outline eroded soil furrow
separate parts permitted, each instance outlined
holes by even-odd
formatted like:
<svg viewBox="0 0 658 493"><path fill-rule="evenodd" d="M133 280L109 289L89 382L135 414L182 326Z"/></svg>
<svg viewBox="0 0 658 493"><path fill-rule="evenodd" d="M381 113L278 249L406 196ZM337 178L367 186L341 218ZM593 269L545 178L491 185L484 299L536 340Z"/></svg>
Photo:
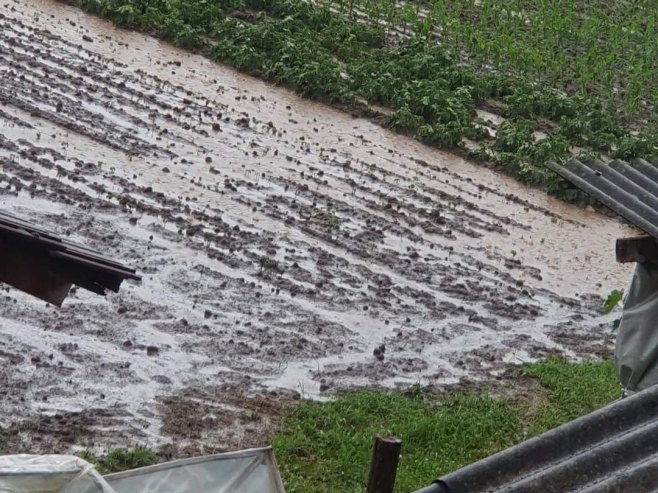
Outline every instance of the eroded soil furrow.
<svg viewBox="0 0 658 493"><path fill-rule="evenodd" d="M57 310L9 288L0 293L0 424L22 431L26 441L11 442L14 451L51 451L61 444L109 446L133 436L154 445L176 439L182 445L230 445L232 438L215 426L190 419L189 409L200 407L244 427L242 412L212 400L240 394L246 413L258 395L270 392L311 397L357 386L444 383L495 376L504 365L554 353L575 356L601 355L611 350L609 318L601 313L601 296L626 284L628 269L614 263L613 240L629 232L615 221L555 201L495 173L384 130L368 122L304 100L138 34L119 31L100 20L46 0L17 0L0 18L0 205L65 236L135 266L144 277L103 298L75 289L63 308ZM53 431L41 444L29 440L30 432L47 426Z"/></svg>

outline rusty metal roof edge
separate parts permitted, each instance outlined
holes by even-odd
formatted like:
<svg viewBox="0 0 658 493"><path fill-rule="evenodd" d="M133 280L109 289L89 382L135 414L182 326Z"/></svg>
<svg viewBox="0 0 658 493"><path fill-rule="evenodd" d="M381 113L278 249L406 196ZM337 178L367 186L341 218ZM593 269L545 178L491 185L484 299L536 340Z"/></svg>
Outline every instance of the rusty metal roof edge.
<svg viewBox="0 0 658 493"><path fill-rule="evenodd" d="M129 267L114 260L104 256L98 252L78 244L60 238L51 233L46 235L26 228L22 226L16 228L0 223L0 232L20 239L23 241L41 245L49 248L53 251L58 251L71 253L80 258L85 258L94 262L108 266L125 272L136 273L135 269Z"/></svg>
<svg viewBox="0 0 658 493"><path fill-rule="evenodd" d="M601 459L606 459L605 465L609 470L586 469L594 476L580 488L597 483L614 483L614 478L608 475L629 477L647 469L649 463L653 464L658 458L658 447L650 454L651 447L639 450L642 455L635 459L631 458L625 462L616 463L609 458L620 456L619 451L637 449L636 435L654 441L658 433L658 385L626 398L616 401L592 413L576 419L550 431L502 451L437 479L434 484L415 493L450 493L494 491L498 488L513 488L514 483L526 483L534 478L538 480L554 473L563 473L579 465ZM652 480L658 484L658 461Z"/></svg>
<svg viewBox="0 0 658 493"><path fill-rule="evenodd" d="M135 269L105 256L100 252L61 238L55 234L12 214L0 210L0 244L17 252L25 251L34 258L47 259L46 264L49 270L57 274L62 281L73 283L83 288L102 295L108 290L117 292L122 282L127 279L138 281L142 280Z"/></svg>
<svg viewBox="0 0 658 493"><path fill-rule="evenodd" d="M75 252L65 251L57 251L51 252L51 256L64 260L77 263L93 269L101 270L110 274L134 280L141 280L141 276L137 275L135 269L125 267L123 268L116 268L114 265L97 262L75 254Z"/></svg>
<svg viewBox="0 0 658 493"><path fill-rule="evenodd" d="M4 233L30 243L41 245L51 250L51 254L61 254L69 260L94 268L110 271L128 279L138 280L142 278L137 275L135 269L105 256L99 252L84 246L59 237L55 234L32 224L16 216L0 210L0 234Z"/></svg>

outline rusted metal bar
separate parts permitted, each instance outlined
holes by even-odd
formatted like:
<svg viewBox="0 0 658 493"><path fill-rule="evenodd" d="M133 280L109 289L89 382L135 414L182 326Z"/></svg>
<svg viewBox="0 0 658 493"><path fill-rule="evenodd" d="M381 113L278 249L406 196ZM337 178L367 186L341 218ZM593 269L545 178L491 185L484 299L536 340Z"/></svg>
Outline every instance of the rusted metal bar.
<svg viewBox="0 0 658 493"><path fill-rule="evenodd" d="M648 262L654 262L658 261L658 241L650 236L639 236L641 237L623 238L617 239L616 244L616 256L617 262L624 263L637 262L641 263Z"/></svg>
<svg viewBox="0 0 658 493"><path fill-rule="evenodd" d="M378 436L374 438L371 462L367 486L366 493L393 493L394 486L401 449L401 440L397 437L386 437Z"/></svg>

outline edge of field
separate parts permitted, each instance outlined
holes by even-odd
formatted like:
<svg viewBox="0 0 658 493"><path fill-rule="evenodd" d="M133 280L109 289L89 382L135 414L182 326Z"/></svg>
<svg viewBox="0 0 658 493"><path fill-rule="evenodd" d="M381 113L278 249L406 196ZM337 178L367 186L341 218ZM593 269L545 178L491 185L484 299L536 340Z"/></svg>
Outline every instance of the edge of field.
<svg viewBox="0 0 658 493"><path fill-rule="evenodd" d="M496 381L466 382L443 389L415 386L403 391L387 390L364 390L340 394L326 402L304 401L286 407L285 411L275 413L272 426L262 435L260 445L272 444L288 493L311 492L362 491L367 475L373 437L377 435L394 435L402 438L403 448L396 484L396 492L407 492L423 487L437 477L595 410L620 397L621 390L612 361L585 361L574 363L555 356L519 367L510 366ZM153 450L139 446L135 448L119 448L100 453L85 451L78 455L94 464L102 474L140 467L193 454L195 451L172 453L171 449ZM0 452L11 453L15 451L3 449L0 435ZM283 409L278 404L271 409Z"/></svg>
<svg viewBox="0 0 658 493"><path fill-rule="evenodd" d="M611 361L571 363L555 357L521 367L512 367L498 380L481 383L464 383L444 391L418 386L402 391L365 390L341 394L326 402L307 401L279 407L270 428L261 439L272 444L289 493L304 492L360 491L365 481L372 439L375 434L393 434L402 437L404 450L398 478L398 491L408 491L425 485L435 477L601 407L620 396L620 387ZM588 128L574 128L579 110L588 110L591 102L551 93L553 99L541 99L532 85L520 84L521 92L541 104L539 110L529 113L520 106L515 113L505 108L509 123L495 129L495 135L481 131L481 122L476 124L471 116L476 106L491 105L493 85L477 96L462 94L457 114L437 123L435 109L425 113L410 106L423 102L415 96L388 115L372 108L383 99L383 93L366 102L358 90L341 94L340 73L308 72L308 66L281 65L278 70L288 71L265 76L259 57L242 66L236 57L241 47L254 48L239 37L239 29L224 32L227 37L210 48L211 39L200 24L172 21L169 32L154 19L141 18L139 12L129 14L141 22L130 27L115 10L102 13L103 0L59 0L98 13L124 27L136 28L292 89L301 94L372 119L389 128L411 135L428 144L444 147L505 172L567 200L584 202L583 196L542 166L548 160L566 160L572 148L596 136ZM98 454L89 451L80 454L105 473L133 468L172 458L173 453L139 447L131 449L117 449ZM644 156L654 148L653 136L632 134L612 118L608 142L600 141L599 153L625 159ZM382 46L369 46L367 38L371 33L361 28L354 32L335 18L346 34L357 34L357 44L337 46L352 51L363 48L371 54L387 55ZM298 11L292 19L281 10L274 25L287 21L292 39L310 41L309 32L301 28ZM554 130L541 140L533 136L539 124ZM401 50L399 69L419 52ZM437 101L432 100L437 94L423 94L435 107L449 94L443 91ZM0 452L12 454L6 439L0 435ZM430 62L435 63L443 53L425 52ZM187 41L181 37L187 28L195 35ZM470 148L464 144L464 138L481 143ZM257 53L262 59L271 54L264 48ZM320 85L324 82L336 82L336 86ZM402 81L407 88L414 81ZM186 456L182 450L175 457Z"/></svg>
<svg viewBox="0 0 658 493"><path fill-rule="evenodd" d="M583 193L545 167L546 162L563 162L573 155L580 160L654 158L658 147L658 134L650 125L639 131L616 109L601 99L582 92L570 95L526 75L512 74L465 65L452 49L437 43L431 36L417 32L392 40L390 33L397 29L348 18L329 7L309 2L291 2L284 0L228 0L218 3L195 0L179 0L147 6L131 0L58 0L109 20L118 26L143 32L265 80L293 90L299 94L369 119L387 128L413 137L426 144L447 149L470 160L511 175L521 182L539 187L558 198L583 205L597 205Z"/></svg>

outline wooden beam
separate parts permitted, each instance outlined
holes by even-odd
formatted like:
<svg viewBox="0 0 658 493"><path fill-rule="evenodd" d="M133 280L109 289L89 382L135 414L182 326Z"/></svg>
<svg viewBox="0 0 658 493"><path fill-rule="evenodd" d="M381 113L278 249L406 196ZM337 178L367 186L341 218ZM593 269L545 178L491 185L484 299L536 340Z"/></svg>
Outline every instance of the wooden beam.
<svg viewBox="0 0 658 493"><path fill-rule="evenodd" d="M636 262L640 263L651 262L658 262L658 241L654 238L650 236L639 236L641 237L621 238L616 240L616 256L617 262L623 263Z"/></svg>
<svg viewBox="0 0 658 493"><path fill-rule="evenodd" d="M366 493L393 493L397 470L401 449L401 440L396 437L386 437L378 436L374 439L372 456L367 486Z"/></svg>

